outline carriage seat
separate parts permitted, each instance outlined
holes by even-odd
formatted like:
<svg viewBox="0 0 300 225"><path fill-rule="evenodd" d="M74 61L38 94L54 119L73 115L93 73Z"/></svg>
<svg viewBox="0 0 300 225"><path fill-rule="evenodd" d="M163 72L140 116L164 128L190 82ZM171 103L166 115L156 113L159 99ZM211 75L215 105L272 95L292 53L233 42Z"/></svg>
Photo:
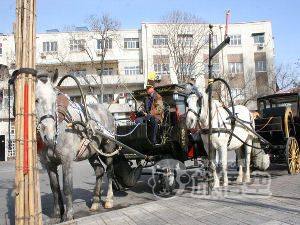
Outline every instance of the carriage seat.
<svg viewBox="0 0 300 225"><path fill-rule="evenodd" d="M263 118L272 117L277 117L284 116L287 109L287 107L276 107L274 108L267 108L263 109Z"/></svg>

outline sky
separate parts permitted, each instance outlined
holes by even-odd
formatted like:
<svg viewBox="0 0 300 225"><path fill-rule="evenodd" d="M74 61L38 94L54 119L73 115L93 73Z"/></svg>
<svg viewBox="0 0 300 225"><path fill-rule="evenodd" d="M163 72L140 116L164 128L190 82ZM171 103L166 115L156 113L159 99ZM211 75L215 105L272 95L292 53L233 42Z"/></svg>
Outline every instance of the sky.
<svg viewBox="0 0 300 225"><path fill-rule="evenodd" d="M275 64L288 64L292 65L297 62L300 57L300 0L129 0L46 0L37 0L37 25L36 29L37 33L43 33L50 29L57 29L64 32L64 27L72 25L78 26L88 26L85 22L86 17L95 14L102 15L102 13L109 13L112 18L116 18L122 23L121 30L136 29L141 29L141 22L159 22L162 16L174 10L191 13L202 18L210 23L226 23L226 11L230 8L230 14L229 23L233 23L260 21L265 21L270 20L272 23L272 31L274 39L275 59ZM0 29L0 33L12 33L16 15L15 14L16 0L1 0ZM230 24L227 32L230 33Z"/></svg>

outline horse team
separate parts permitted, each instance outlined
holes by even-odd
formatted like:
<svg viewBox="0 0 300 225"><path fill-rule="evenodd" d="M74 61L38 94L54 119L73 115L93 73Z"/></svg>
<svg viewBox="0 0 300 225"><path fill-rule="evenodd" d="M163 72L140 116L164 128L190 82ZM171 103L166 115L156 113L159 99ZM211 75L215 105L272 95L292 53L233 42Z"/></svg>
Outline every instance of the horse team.
<svg viewBox="0 0 300 225"><path fill-rule="evenodd" d="M82 130L67 126L70 120L77 121L82 121L80 113L67 103L60 107L66 108L65 117L60 123L57 122L58 118L58 104L57 100L59 94L54 85L57 81L58 75L57 71L52 73L42 70L37 72L36 89L36 111L38 122L38 132L44 147L41 152L40 156L42 162L47 170L49 176L51 189L54 197L54 210L49 223L58 223L62 220L73 220L73 204L72 200L73 188L73 160L79 161L88 159L95 172L96 177L91 210L97 210L101 208L101 186L105 169L100 160L106 163L106 169L108 180L108 189L105 204L105 208L113 208L113 193L112 189L113 167L112 156L99 156L92 146L96 146L105 153L112 153L115 149L115 144L111 141L100 136L85 137L89 143L86 147L82 154L78 155L78 146L82 146L83 136ZM213 101L212 108L212 112L214 116L212 120L212 158L216 158L216 151L218 151L220 159L219 160L221 167L224 186L228 185L227 168L227 151L234 149L240 162L244 158L245 164L239 163L239 174L237 179L237 183L250 182L250 161L251 147L254 135L238 123L234 125L227 119L229 114L218 101ZM208 140L209 136L205 129L208 125L208 97L204 90L200 90L196 87L191 87L186 101L188 109L186 125L188 129L193 129L198 126L202 128L201 136L203 140L205 149L208 149ZM92 118L89 122L91 126L100 122L106 129L114 131L114 118L108 109L104 106L100 104L88 105L88 111ZM254 120L249 110L243 106L236 106L235 111L238 118L246 122L254 129ZM58 166L62 164L63 182L63 192L66 198L66 210L65 210L58 177ZM216 171L217 166L216 159L212 161L212 168L214 181L213 188L219 187L220 183Z"/></svg>

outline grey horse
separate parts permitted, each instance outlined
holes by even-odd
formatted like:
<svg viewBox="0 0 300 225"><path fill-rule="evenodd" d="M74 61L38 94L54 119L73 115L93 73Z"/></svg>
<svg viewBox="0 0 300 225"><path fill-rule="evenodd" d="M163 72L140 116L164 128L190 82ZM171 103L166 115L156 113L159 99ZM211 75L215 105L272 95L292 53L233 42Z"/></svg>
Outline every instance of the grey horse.
<svg viewBox="0 0 300 225"><path fill-rule="evenodd" d="M81 115L74 107L67 105L65 114L69 115L57 125L57 99L58 93L54 88L54 84L58 77L57 71L52 73L42 70L37 72L36 87L36 113L38 121L38 131L41 141L45 147L40 151L41 160L47 170L49 176L51 189L54 197L54 210L49 223L59 223L63 218L67 221L73 219L73 203L72 199L73 189L73 161L79 161L88 159L95 172L96 177L96 181L93 193L92 205L90 210L97 210L101 208L101 186L105 170L100 160L96 150L92 146L96 146L105 153L111 153L115 150L115 146L114 142L100 136L91 135L90 142L85 148L81 147L81 152L78 151L83 142L83 128L75 125L70 127L65 126L70 122L67 118L74 121L82 121ZM114 131L114 118L108 109L104 106L100 104L93 104L87 107L92 119L89 123L94 124L99 121L109 131ZM113 170L113 159L111 156L102 158L107 167L106 169L108 180L108 189L105 204L105 208L113 208L113 192L112 188ZM63 184L63 192L66 198L66 210L65 212L62 195L60 188L58 173L58 166L62 164ZM67 104L71 104L68 100Z"/></svg>

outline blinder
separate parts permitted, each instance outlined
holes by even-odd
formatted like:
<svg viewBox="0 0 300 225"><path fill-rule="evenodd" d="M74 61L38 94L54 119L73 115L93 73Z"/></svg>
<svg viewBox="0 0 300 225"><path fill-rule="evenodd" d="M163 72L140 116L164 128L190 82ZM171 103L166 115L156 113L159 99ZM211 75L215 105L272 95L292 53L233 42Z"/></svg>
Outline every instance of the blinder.
<svg viewBox="0 0 300 225"><path fill-rule="evenodd" d="M187 112L189 112L189 111L195 114L198 119L200 116L200 115L202 108L202 102L201 102L203 97L201 93L195 88L197 87L193 87L191 91L188 94L184 101L186 107L188 107L187 99L189 96L190 95L194 94L198 97L197 104L198 104L200 108L198 113L194 110L190 108L189 107Z"/></svg>

